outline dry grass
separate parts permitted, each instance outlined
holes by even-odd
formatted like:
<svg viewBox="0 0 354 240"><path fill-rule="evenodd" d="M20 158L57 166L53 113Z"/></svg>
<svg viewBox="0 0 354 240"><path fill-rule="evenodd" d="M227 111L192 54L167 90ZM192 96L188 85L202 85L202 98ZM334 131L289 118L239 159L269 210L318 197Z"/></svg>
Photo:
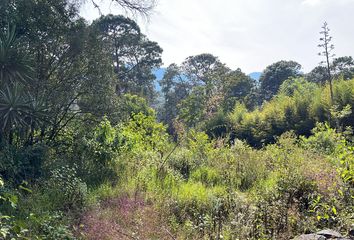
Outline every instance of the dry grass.
<svg viewBox="0 0 354 240"><path fill-rule="evenodd" d="M166 220L158 212L153 205L146 202L141 198L137 198L126 196L122 197L109 199L100 204L100 206L95 207L84 214L81 222L82 228L81 236L83 235L84 239L95 240L110 240L117 239L121 240L142 239L155 239L168 240L175 239L168 229Z"/></svg>

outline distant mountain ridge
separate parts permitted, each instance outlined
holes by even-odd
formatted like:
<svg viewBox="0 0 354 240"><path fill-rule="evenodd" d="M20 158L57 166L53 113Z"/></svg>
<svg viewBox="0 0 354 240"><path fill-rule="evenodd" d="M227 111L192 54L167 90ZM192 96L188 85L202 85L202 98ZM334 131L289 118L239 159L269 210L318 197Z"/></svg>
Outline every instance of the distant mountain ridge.
<svg viewBox="0 0 354 240"><path fill-rule="evenodd" d="M259 80L261 76L262 72L253 72L249 74L248 75L248 76L257 81L259 81Z"/></svg>
<svg viewBox="0 0 354 240"><path fill-rule="evenodd" d="M159 92L161 91L161 87L159 83L160 80L162 80L165 73L166 72L166 68L158 68L154 70L153 69L153 74L154 74L156 78L155 83L155 89L158 93ZM257 81L259 80L262 73L260 72L253 72L249 74L248 75L248 76Z"/></svg>

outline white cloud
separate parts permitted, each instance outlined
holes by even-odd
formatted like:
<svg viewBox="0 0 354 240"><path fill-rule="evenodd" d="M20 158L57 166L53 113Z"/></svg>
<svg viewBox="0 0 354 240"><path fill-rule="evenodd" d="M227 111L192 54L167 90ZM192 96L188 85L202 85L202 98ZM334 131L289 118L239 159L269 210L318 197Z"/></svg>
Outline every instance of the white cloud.
<svg viewBox="0 0 354 240"><path fill-rule="evenodd" d="M284 59L297 61L303 65L305 71L309 71L322 60L316 55L319 50L317 47L320 28L324 21L328 22L331 28L337 56L354 55L354 49L351 44L354 40L354 32L349 29L348 25L352 20L352 14L354 10L354 0L228 0L160 0L158 7L148 23L140 21L143 30L149 38L159 43L164 50L163 59L166 66L173 62L180 63L188 56L205 52L209 52L217 56L224 62L233 68L239 67L246 72L260 71L273 62ZM85 17L92 19L98 16L97 11L88 8L82 12ZM117 13L117 9L106 8L105 12Z"/></svg>
<svg viewBox="0 0 354 240"><path fill-rule="evenodd" d="M314 6L318 5L322 2L324 1L322 0L323 1L319 0L304 0L302 3L302 4L307 5Z"/></svg>

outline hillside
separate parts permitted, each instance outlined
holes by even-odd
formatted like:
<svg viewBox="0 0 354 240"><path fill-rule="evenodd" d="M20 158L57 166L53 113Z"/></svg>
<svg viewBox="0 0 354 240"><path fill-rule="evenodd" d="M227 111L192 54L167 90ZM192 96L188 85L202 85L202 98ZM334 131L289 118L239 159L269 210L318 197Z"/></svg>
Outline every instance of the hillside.
<svg viewBox="0 0 354 240"><path fill-rule="evenodd" d="M311 21L301 22L304 14L323 12L330 14L342 11L325 11L327 5L339 3L328 1L320 8L321 1L262 1L231 1L227 2L186 1L116 0L114 6L123 14L116 14L111 0L93 1L49 0L8 0L0 3L0 240L15 240L223 240L354 239L354 61L352 56L335 57L330 29L326 21L319 30L320 57L325 63L305 73L301 64L293 60L279 60L272 62L260 73L247 74L239 67L230 67L228 63L240 62L248 69L253 69L265 59L271 61L279 56L293 56L294 42L289 46L284 43L290 38L297 43L295 53L306 59L310 51L302 51L307 35L295 37L311 28ZM145 34L141 26L150 16L160 20L161 25L153 27ZM82 8L89 3L98 17L90 21L83 18ZM289 29L288 23L296 20L297 29L284 35L281 23ZM177 62L163 68L163 60L170 62L168 49L176 50L173 60ZM259 25L266 34L245 34ZM341 1L334 10L344 9L350 1ZM269 19L273 12L280 18L275 21ZM204 51L209 49L222 54L218 56ZM189 34L172 34L187 29ZM347 27L339 36L350 34ZM229 21L216 21L229 15ZM247 14L246 21L239 21L243 14ZM312 22L320 18L311 15ZM253 14L261 9L262 15ZM181 62L180 53L186 56ZM174 23L169 17L178 18ZM106 6L112 6L107 14ZM295 11L297 18L290 17ZM227 32L220 30L226 26Z"/></svg>

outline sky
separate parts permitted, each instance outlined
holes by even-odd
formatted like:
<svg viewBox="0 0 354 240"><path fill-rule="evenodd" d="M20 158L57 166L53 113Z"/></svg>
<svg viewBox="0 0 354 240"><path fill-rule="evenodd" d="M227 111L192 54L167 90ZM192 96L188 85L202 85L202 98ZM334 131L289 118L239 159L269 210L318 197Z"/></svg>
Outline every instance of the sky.
<svg viewBox="0 0 354 240"><path fill-rule="evenodd" d="M354 56L354 31L352 25L354 18L354 0L159 0L157 6L149 19L136 18L143 32L150 40L158 42L164 51L162 55L164 66L174 63L180 64L186 57L204 53L210 53L218 57L232 69L240 68L247 73L261 71L267 66L279 60L293 60L299 62L303 67L303 71L308 72L316 66L323 60L318 54L320 50L317 46L319 42L321 27L326 20L328 23L335 47L334 53L338 56ZM81 15L90 21L100 16L98 11L88 2L81 8ZM123 13L121 9L111 4L105 4L108 0L97 0L101 5L102 14L116 14Z"/></svg>

